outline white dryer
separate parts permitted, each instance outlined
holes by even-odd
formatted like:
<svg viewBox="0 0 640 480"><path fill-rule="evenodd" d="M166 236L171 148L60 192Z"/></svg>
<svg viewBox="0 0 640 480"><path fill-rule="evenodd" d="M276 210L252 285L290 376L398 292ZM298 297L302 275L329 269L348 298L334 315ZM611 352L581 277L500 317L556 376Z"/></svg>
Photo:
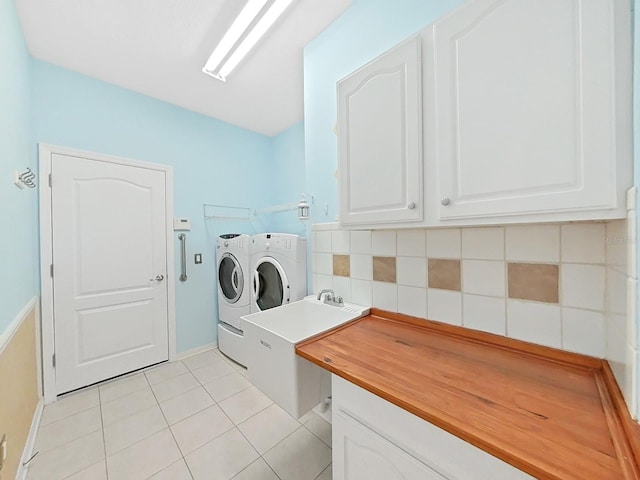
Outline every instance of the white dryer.
<svg viewBox="0 0 640 480"><path fill-rule="evenodd" d="M262 311L302 299L307 294L306 275L306 239L297 235L280 233L263 233L252 236L251 259L252 278L251 299L251 313Z"/></svg>
<svg viewBox="0 0 640 480"><path fill-rule="evenodd" d="M220 236L217 241L216 251L217 263L218 302L219 312L218 335L219 349L228 356L244 366L243 356L241 350L242 330L241 317L250 313L250 297L251 275L249 266L252 238L247 234L226 234Z"/></svg>

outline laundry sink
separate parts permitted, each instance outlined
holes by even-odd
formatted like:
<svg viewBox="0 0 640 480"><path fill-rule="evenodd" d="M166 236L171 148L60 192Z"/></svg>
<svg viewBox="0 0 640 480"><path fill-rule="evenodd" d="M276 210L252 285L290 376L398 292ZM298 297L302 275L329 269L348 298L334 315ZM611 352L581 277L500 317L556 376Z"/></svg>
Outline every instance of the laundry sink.
<svg viewBox="0 0 640 480"><path fill-rule="evenodd" d="M247 366L250 380L274 401L294 417L299 418L324 400L322 392L322 384L327 381L328 372L295 354L295 345L305 340L368 314L369 307L349 303L339 306L328 305L310 295L299 301L242 317L245 341L247 346Z"/></svg>

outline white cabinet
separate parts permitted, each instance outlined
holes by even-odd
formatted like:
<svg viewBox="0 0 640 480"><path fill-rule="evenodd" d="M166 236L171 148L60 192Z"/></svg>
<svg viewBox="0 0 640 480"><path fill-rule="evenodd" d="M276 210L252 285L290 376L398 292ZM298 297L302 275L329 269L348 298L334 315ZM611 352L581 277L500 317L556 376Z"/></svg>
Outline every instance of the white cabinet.
<svg viewBox="0 0 640 480"><path fill-rule="evenodd" d="M401 448L397 446L356 420L352 418L342 411L338 411L332 418L333 438L333 447L334 451L338 450L343 455L336 455L332 467L334 480L404 480L409 479L432 480L446 480L445 478Z"/></svg>
<svg viewBox="0 0 640 480"><path fill-rule="evenodd" d="M347 228L385 228L589 220L626 217L626 190L632 186L631 0L469 0L460 7L423 30L418 37L401 44L338 83L340 202L340 223ZM416 85L422 75L421 91Z"/></svg>
<svg viewBox="0 0 640 480"><path fill-rule="evenodd" d="M499 480L533 480L531 476L474 446L369 392L337 376L332 374L332 410L333 480Z"/></svg>
<svg viewBox="0 0 640 480"><path fill-rule="evenodd" d="M437 220L552 214L564 214L566 220L625 216L625 191L631 184L630 90L629 3L623 0L473 0L423 33L425 41L433 55L425 69L425 100L431 107L424 110L433 117L425 122L433 133L428 146L429 167L437 174L437 183L428 193L428 201L434 206Z"/></svg>
<svg viewBox="0 0 640 480"><path fill-rule="evenodd" d="M420 37L414 37L376 59L339 82L337 87L338 99L340 223L344 225L351 225L422 221L424 214L423 199L421 77Z"/></svg>

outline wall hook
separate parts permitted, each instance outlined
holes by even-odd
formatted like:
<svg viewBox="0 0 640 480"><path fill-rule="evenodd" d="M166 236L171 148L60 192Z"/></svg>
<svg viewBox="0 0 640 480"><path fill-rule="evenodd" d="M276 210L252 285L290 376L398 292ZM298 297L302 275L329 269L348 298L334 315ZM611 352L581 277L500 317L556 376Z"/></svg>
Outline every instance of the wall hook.
<svg viewBox="0 0 640 480"><path fill-rule="evenodd" d="M22 189L26 187L31 188L36 188L35 177L37 176L33 173L29 167L25 172L21 173L17 171L14 172L14 181L15 185Z"/></svg>

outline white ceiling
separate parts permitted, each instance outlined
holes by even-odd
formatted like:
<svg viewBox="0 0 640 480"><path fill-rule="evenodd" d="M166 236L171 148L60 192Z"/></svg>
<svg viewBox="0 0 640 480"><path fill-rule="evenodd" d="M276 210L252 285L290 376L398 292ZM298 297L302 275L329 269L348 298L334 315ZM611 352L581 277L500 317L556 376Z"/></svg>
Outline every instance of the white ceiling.
<svg viewBox="0 0 640 480"><path fill-rule="evenodd" d="M29 50L34 57L167 102L267 135L274 135L303 119L303 47L346 9L352 0L295 0L257 46L229 76L225 84L202 73L201 69L215 46L246 2L236 0L15 0Z"/></svg>

